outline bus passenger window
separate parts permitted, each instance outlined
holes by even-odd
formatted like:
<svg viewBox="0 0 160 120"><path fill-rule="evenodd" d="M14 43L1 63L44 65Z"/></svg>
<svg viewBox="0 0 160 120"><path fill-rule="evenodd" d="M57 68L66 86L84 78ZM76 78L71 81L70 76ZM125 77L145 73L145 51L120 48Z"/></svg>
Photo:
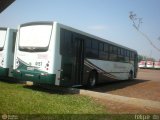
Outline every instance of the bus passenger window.
<svg viewBox="0 0 160 120"><path fill-rule="evenodd" d="M91 48L91 41L92 40L88 39L86 41L85 39L85 44L86 48Z"/></svg>
<svg viewBox="0 0 160 120"><path fill-rule="evenodd" d="M112 62L113 59L113 61L117 61L117 47L115 46L110 46L110 53L109 58Z"/></svg>
<svg viewBox="0 0 160 120"><path fill-rule="evenodd" d="M106 52L104 52L104 45L101 41L99 44L99 58L100 60L104 60L107 59Z"/></svg>
<svg viewBox="0 0 160 120"><path fill-rule="evenodd" d="M73 54L72 47L73 49L72 45L73 46L72 36L72 32L65 30L62 29L61 32L61 37L60 35L61 39L60 37L61 41L60 46L61 44L60 51L62 52L59 52L63 55L68 56L72 56Z"/></svg>
<svg viewBox="0 0 160 120"><path fill-rule="evenodd" d="M94 40L92 40L92 49L94 49L98 50L98 41Z"/></svg>
<svg viewBox="0 0 160 120"><path fill-rule="evenodd" d="M91 57L92 57L91 44L91 40L90 39L86 39L85 42L85 56L90 58Z"/></svg>
<svg viewBox="0 0 160 120"><path fill-rule="evenodd" d="M109 46L110 45L106 44L104 46L104 51L107 52L108 52L109 48Z"/></svg>
<svg viewBox="0 0 160 120"><path fill-rule="evenodd" d="M103 43L99 43L99 51L104 51L104 44Z"/></svg>
<svg viewBox="0 0 160 120"><path fill-rule="evenodd" d="M125 62L129 62L129 51L125 50Z"/></svg>

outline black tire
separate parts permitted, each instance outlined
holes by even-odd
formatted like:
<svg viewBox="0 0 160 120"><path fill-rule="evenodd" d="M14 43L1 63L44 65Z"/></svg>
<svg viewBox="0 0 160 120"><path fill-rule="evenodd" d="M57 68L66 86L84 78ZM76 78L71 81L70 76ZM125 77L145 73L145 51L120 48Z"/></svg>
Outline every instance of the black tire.
<svg viewBox="0 0 160 120"><path fill-rule="evenodd" d="M92 71L89 76L88 80L87 85L88 88L92 88L96 86L97 82L97 73L93 71Z"/></svg>
<svg viewBox="0 0 160 120"><path fill-rule="evenodd" d="M131 70L129 73L129 77L128 78L129 80L133 80L134 78L133 72Z"/></svg>

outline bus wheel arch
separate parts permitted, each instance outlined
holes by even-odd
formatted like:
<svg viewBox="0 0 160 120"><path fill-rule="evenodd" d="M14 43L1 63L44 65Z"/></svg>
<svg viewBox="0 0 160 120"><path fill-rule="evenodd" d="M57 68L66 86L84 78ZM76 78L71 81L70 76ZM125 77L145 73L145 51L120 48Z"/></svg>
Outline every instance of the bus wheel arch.
<svg viewBox="0 0 160 120"><path fill-rule="evenodd" d="M89 74L87 83L87 87L91 88L95 87L98 82L98 74L97 70L93 69L94 70L91 70Z"/></svg>

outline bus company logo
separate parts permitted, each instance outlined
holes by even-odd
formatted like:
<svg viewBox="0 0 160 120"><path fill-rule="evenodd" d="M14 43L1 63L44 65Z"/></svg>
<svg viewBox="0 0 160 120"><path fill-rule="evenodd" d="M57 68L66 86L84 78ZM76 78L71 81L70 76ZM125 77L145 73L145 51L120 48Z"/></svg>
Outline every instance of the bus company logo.
<svg viewBox="0 0 160 120"><path fill-rule="evenodd" d="M7 120L8 117L7 114L3 114L2 116L2 120Z"/></svg>
<svg viewBox="0 0 160 120"><path fill-rule="evenodd" d="M46 54L38 54L37 57L38 55L38 59L46 59L44 60L48 59L48 55Z"/></svg>

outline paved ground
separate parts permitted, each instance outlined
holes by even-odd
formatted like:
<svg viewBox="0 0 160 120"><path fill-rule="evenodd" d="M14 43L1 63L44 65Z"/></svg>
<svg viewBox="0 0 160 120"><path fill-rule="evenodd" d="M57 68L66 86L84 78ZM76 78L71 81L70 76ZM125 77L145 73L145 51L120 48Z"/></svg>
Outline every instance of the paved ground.
<svg viewBox="0 0 160 120"><path fill-rule="evenodd" d="M160 70L148 69L139 69L138 74L138 79L147 80L153 81L157 81L160 82Z"/></svg>
<svg viewBox="0 0 160 120"><path fill-rule="evenodd" d="M140 69L138 73L138 77L134 80L130 81L129 80L123 81L118 81L107 83L102 85L98 85L97 87L93 89L93 91L106 93L110 93L112 94L124 96L138 98L145 99L149 100L160 101L160 70L154 70L144 69Z"/></svg>
<svg viewBox="0 0 160 120"><path fill-rule="evenodd" d="M151 100L156 102L160 102L160 70L159 70L140 69L139 68L138 76L135 80L131 81L128 80L124 81L120 81L110 82L102 85L98 85L97 87L92 90L93 91L104 93L106 93L123 96L129 97L142 99L147 100ZM112 113L160 113L160 109L146 107L130 105L126 103L112 101L109 99L107 100L94 98L99 102L100 102L108 107L108 110Z"/></svg>

